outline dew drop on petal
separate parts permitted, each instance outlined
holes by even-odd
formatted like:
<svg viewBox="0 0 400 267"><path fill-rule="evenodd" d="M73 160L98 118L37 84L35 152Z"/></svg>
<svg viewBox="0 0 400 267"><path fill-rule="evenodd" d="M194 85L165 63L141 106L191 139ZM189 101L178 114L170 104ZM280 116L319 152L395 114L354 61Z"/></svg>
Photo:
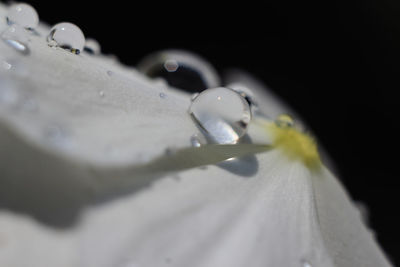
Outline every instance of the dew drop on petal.
<svg viewBox="0 0 400 267"><path fill-rule="evenodd" d="M10 7L7 16L7 22L9 25L13 24L17 24L22 27L28 29L34 29L38 26L39 20L39 19L38 15L36 11L31 5L24 3L18 3L20 4L15 4Z"/></svg>
<svg viewBox="0 0 400 267"><path fill-rule="evenodd" d="M80 29L80 28L73 24L64 22L65 23L60 23L55 25L50 31L50 35L46 38L50 45L52 41L55 41L59 47L67 49L76 54L79 54L83 50L85 43L85 39L84 35Z"/></svg>
<svg viewBox="0 0 400 267"><path fill-rule="evenodd" d="M199 135L195 135L191 136L190 140L192 147L199 147L201 146L201 142L199 137L197 136Z"/></svg>
<svg viewBox="0 0 400 267"><path fill-rule="evenodd" d="M164 99L168 97L167 96L165 93L161 93L159 94L160 98Z"/></svg>
<svg viewBox="0 0 400 267"><path fill-rule="evenodd" d="M108 70L107 73L108 76L112 76L114 73L110 70Z"/></svg>
<svg viewBox="0 0 400 267"><path fill-rule="evenodd" d="M251 114L250 107L246 100L236 92L230 89L222 87L217 87L219 88L208 89L200 93L192 102L189 112L194 120L202 131L206 134L209 141L224 144L235 144L240 138L246 134L247 128L251 120Z"/></svg>
<svg viewBox="0 0 400 267"><path fill-rule="evenodd" d="M100 45L95 39L89 38L87 38L85 43L84 50L86 52L93 55L97 55L101 53L101 49Z"/></svg>
<svg viewBox="0 0 400 267"><path fill-rule="evenodd" d="M2 33L1 35L1 39L7 44L13 48L18 52L24 55L28 55L30 52L30 50L27 44L29 40L29 38L25 29L20 26L16 24L13 24L5 29Z"/></svg>
<svg viewBox="0 0 400 267"><path fill-rule="evenodd" d="M103 98L104 96L105 98L105 94L103 90L100 90L99 92L99 96Z"/></svg>

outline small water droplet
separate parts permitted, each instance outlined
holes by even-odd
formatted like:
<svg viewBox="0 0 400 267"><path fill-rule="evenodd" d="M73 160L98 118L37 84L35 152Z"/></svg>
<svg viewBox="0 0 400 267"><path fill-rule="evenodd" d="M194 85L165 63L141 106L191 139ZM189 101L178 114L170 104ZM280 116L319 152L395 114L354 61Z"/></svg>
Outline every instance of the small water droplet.
<svg viewBox="0 0 400 267"><path fill-rule="evenodd" d="M110 70L108 70L107 73L108 76L113 76L114 73Z"/></svg>
<svg viewBox="0 0 400 267"><path fill-rule="evenodd" d="M55 41L58 46L65 49L70 51L73 53L78 54L82 51L85 44L85 39L84 35L80 29L80 28L73 24L64 22L65 23L60 23L53 26L47 38L49 45L53 45L55 43L50 41Z"/></svg>
<svg viewBox="0 0 400 267"><path fill-rule="evenodd" d="M25 3L21 3L19 4L15 4L10 7L6 18L9 25L16 24L17 24L24 28L29 29L34 29L38 26L39 20L39 19L38 15L36 11L31 5Z"/></svg>
<svg viewBox="0 0 400 267"><path fill-rule="evenodd" d="M312 267L312 266L308 261L304 260L301 261L302 267Z"/></svg>
<svg viewBox="0 0 400 267"><path fill-rule="evenodd" d="M280 114L275 121L276 125L280 127L292 127L294 126L294 122L293 118L289 115L285 114Z"/></svg>
<svg viewBox="0 0 400 267"><path fill-rule="evenodd" d="M173 72L177 71L179 67L179 63L175 60L171 59L172 60L166 60L164 64L164 68L169 72Z"/></svg>
<svg viewBox="0 0 400 267"><path fill-rule="evenodd" d="M85 43L84 50L86 52L89 54L95 55L99 55L101 53L101 49L100 45L95 39L89 38L87 38Z"/></svg>
<svg viewBox="0 0 400 267"><path fill-rule="evenodd" d="M160 98L164 99L168 97L167 96L165 93L161 93L159 94Z"/></svg>
<svg viewBox="0 0 400 267"><path fill-rule="evenodd" d="M100 91L99 92L99 96L103 98L105 95L104 91L102 90Z"/></svg>
<svg viewBox="0 0 400 267"><path fill-rule="evenodd" d="M217 88L208 89L199 94L192 102L189 112L194 120L200 128L208 137L209 141L224 144L232 144L237 142L240 138L246 134L247 127L251 120L251 116L250 107L246 100L236 92L230 89L222 87Z"/></svg>
<svg viewBox="0 0 400 267"><path fill-rule="evenodd" d="M18 25L14 24L5 29L2 33L1 36L2 40L7 44L23 55L27 55L31 52L27 44L29 40L25 29Z"/></svg>
<svg viewBox="0 0 400 267"><path fill-rule="evenodd" d="M196 135L191 136L190 141L192 146L195 147L199 147L201 146L201 142L199 137L196 133Z"/></svg>

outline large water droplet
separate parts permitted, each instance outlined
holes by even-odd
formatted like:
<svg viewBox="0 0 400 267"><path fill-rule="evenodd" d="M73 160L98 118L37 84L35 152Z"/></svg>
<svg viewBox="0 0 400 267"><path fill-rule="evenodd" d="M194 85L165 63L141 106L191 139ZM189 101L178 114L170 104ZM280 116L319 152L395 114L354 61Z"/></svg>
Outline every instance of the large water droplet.
<svg viewBox="0 0 400 267"><path fill-rule="evenodd" d="M17 24L24 28L29 29L34 29L38 26L39 20L39 19L38 15L36 11L31 5L24 3L18 3L20 4L15 4L10 7L6 18L9 25L13 24Z"/></svg>
<svg viewBox="0 0 400 267"><path fill-rule="evenodd" d="M205 60L197 55L188 52L176 50L167 50L152 54L142 60L138 65L138 69L143 73L153 78L157 78L160 77L165 79L169 85L178 88L193 92L196 92L215 87L220 86L220 79L216 71L211 64L210 64Z"/></svg>
<svg viewBox="0 0 400 267"><path fill-rule="evenodd" d="M27 44L29 40L29 37L28 37L25 29L20 26L16 24L14 24L8 27L2 32L1 37L3 41L12 47L17 51L22 54L25 55L29 54L30 50Z"/></svg>
<svg viewBox="0 0 400 267"><path fill-rule="evenodd" d="M207 136L209 141L224 144L232 144L237 142L240 138L246 134L247 127L251 119L251 114L250 107L246 100L236 92L230 89L222 87L205 90L192 100L189 112L194 120Z"/></svg>
<svg viewBox="0 0 400 267"><path fill-rule="evenodd" d="M64 22L65 23L60 23L53 26L47 39L50 45L55 42L59 47L69 50L74 53L78 54L82 51L85 44L85 39L84 35L80 29L80 28L73 24Z"/></svg>
<svg viewBox="0 0 400 267"><path fill-rule="evenodd" d="M97 55L101 53L101 49L100 45L95 39L89 38L87 38L85 43L84 50L86 52L93 55Z"/></svg>

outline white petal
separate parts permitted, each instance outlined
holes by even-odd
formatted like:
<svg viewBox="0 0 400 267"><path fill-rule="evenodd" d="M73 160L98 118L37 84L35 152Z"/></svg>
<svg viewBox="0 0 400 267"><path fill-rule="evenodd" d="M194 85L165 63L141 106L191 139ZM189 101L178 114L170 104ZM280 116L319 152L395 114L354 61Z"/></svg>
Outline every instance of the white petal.
<svg viewBox="0 0 400 267"><path fill-rule="evenodd" d="M0 266L152 266L302 266L306 261L313 266L389 266L388 262L363 224L343 188L325 168L320 173L310 172L302 163L290 161L277 150L201 168L197 167L226 158L228 153L238 156L247 151L258 152L266 148L256 146L208 147L195 151L190 148L190 136L198 131L186 112L191 98L186 94L151 81L131 69L109 62L103 57L77 56L61 49L50 49L43 37L31 36L30 55L22 56L0 41L0 57L15 69L0 71L0 89L7 96L5 104L0 105L0 202L5 208L0 210ZM273 116L287 110L267 93L256 89L256 97L267 115ZM256 124L250 126L249 135L254 141L263 142L263 134ZM177 149L175 154L165 156L166 148ZM40 26L38 32L46 32L45 26ZM167 98L159 98L160 92L166 93ZM0 3L0 17L5 9Z"/></svg>

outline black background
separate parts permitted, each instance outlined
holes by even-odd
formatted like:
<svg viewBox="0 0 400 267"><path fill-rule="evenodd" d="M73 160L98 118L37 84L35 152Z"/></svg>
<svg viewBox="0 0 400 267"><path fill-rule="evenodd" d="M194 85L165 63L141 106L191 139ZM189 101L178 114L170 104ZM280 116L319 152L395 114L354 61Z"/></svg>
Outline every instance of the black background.
<svg viewBox="0 0 400 267"><path fill-rule="evenodd" d="M395 0L366 0L360 1L343 0L324 3L288 2L266 2L260 5L249 2L211 3L200 1L187 1L181 4L130 1L86 2L61 2L29 1L37 10L42 20L51 24L67 21L77 24L87 36L98 39L104 53L117 55L122 63L133 66L144 56L159 49L178 48L194 51L205 57L219 70L231 67L239 67L260 78L295 109L305 119L336 162L343 182L354 199L364 202L369 207L371 226L376 232L378 240L394 263L399 264L400 238L399 230L400 220L398 204L399 177L398 172L399 139L398 128L399 112L397 112L400 71L400 2Z"/></svg>

